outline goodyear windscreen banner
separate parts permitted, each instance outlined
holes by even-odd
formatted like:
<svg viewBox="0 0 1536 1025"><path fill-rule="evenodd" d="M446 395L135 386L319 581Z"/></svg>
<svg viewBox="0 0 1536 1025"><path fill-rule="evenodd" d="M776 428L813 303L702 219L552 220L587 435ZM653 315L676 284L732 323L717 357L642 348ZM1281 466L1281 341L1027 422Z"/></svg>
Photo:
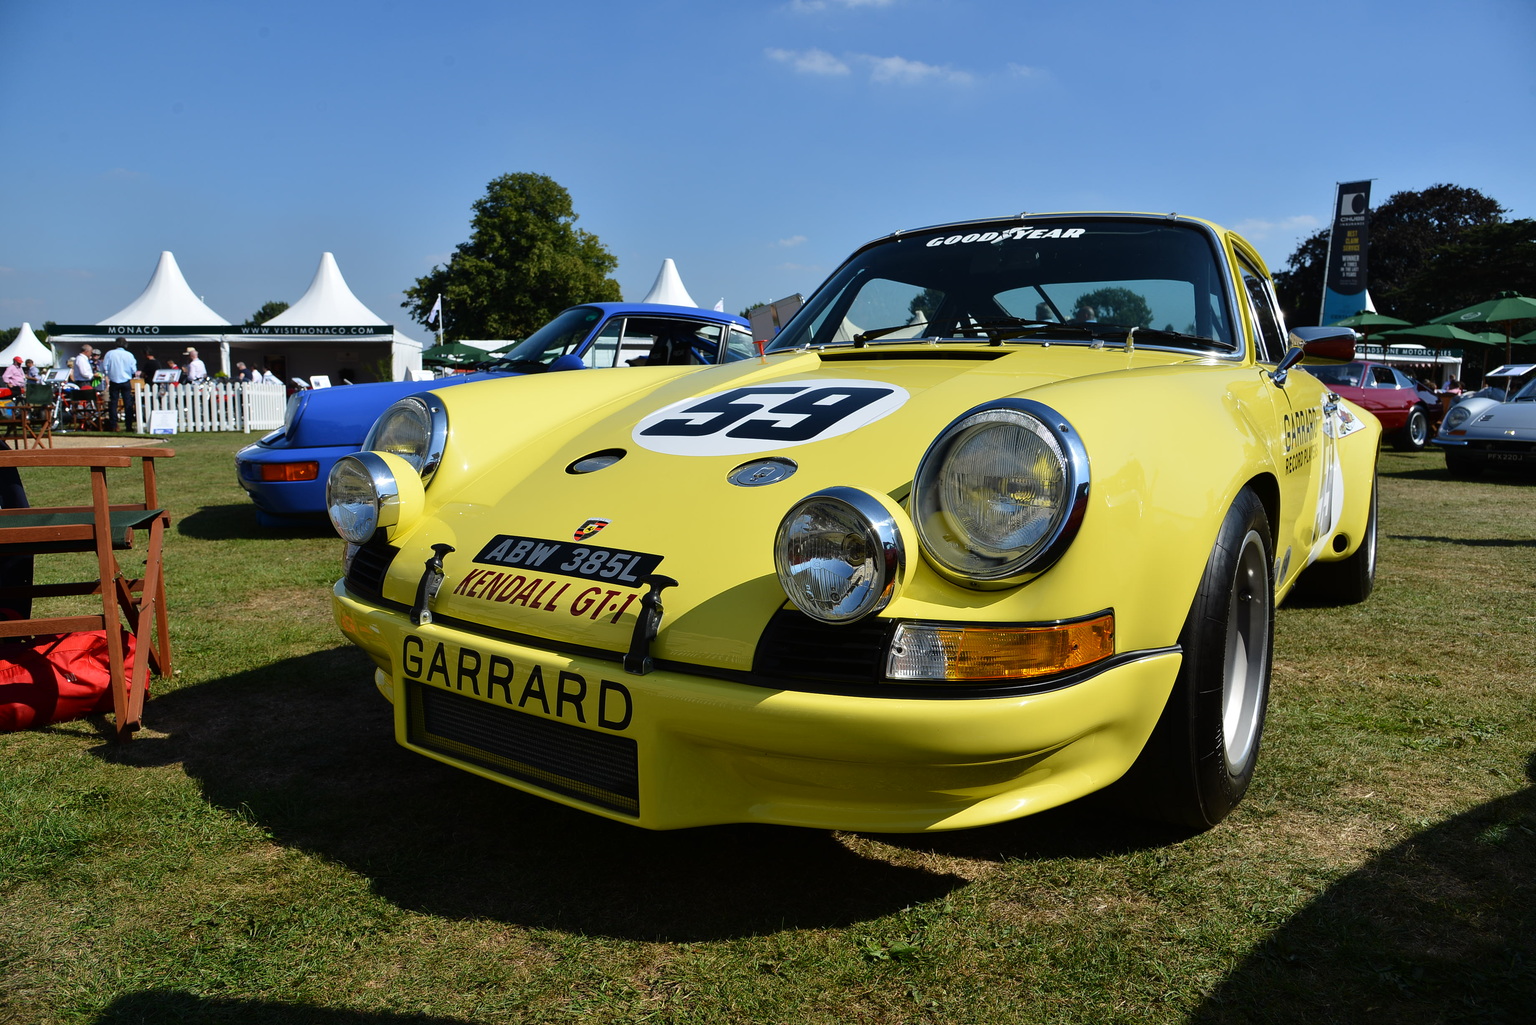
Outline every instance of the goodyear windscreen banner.
<svg viewBox="0 0 1536 1025"><path fill-rule="evenodd" d="M1329 244L1320 325L1328 326L1361 312L1366 308L1368 232L1370 181L1339 184Z"/></svg>

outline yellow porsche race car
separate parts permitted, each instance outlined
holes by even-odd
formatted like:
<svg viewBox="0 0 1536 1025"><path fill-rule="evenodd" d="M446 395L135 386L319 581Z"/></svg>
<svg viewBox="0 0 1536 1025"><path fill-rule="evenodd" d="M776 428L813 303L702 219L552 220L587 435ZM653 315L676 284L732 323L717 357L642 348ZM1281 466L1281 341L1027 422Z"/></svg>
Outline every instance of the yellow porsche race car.
<svg viewBox="0 0 1536 1025"><path fill-rule="evenodd" d="M1201 829L1218 822L1239 802L1255 770L1269 688L1274 607L1298 586L1335 603L1363 601L1375 579L1377 421L1293 366L1304 358L1348 360L1354 335L1336 328L1286 335L1262 260L1240 236L1187 216L1055 213L904 230L858 249L754 359L703 369L659 367L492 381L403 398L381 416L360 453L340 460L328 480L328 510L348 549L333 604L339 628L371 657L401 745L464 770L603 816L657 829L742 821L882 831L951 830L1017 818L1118 784L1149 812Z"/></svg>

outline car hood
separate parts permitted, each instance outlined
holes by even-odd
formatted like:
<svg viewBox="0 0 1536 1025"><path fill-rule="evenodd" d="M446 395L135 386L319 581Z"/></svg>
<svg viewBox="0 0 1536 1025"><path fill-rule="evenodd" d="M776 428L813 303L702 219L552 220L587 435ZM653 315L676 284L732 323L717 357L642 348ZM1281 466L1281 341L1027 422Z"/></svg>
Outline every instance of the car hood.
<svg viewBox="0 0 1536 1025"><path fill-rule="evenodd" d="M1510 401L1502 402L1486 399L1476 399L1466 404L1471 416L1462 427L1463 433L1503 435L1513 432L1518 440L1536 440L1536 401Z"/></svg>
<svg viewBox="0 0 1536 1025"><path fill-rule="evenodd" d="M361 445L374 421L393 402L410 395L461 384L503 378L509 374L480 371L443 380L380 382L317 389L300 393L301 408L286 434L286 445L297 447L349 446L355 449Z"/></svg>
<svg viewBox="0 0 1536 1025"><path fill-rule="evenodd" d="M1148 418L1148 402L1178 409L1189 373L1177 365L1202 361L1186 354L1063 346L1018 348L913 346L781 355L695 371L638 368L545 378L534 389L514 380L455 388L441 396L449 416L449 450L428 490L426 515L396 540L400 550L385 581L384 597L409 605L434 544L452 545L433 615L573 646L623 652L629 643L646 572L662 573L678 582L665 592L666 625L657 645L665 657L700 665L747 669L765 622L786 602L773 565L772 540L787 509L806 495L835 484L858 487L898 503L905 499L922 453L944 427L980 402L1026 393L1071 418L1090 449L1122 448ZM953 617L957 589L929 571L913 549L905 595L891 613ZM764 484L730 479L772 459ZM600 470L581 472L583 459L604 453L621 457ZM979 610L997 597L961 590L960 604ZM709 405L701 412L681 409L703 397ZM1086 409L1111 411L1088 419Z"/></svg>

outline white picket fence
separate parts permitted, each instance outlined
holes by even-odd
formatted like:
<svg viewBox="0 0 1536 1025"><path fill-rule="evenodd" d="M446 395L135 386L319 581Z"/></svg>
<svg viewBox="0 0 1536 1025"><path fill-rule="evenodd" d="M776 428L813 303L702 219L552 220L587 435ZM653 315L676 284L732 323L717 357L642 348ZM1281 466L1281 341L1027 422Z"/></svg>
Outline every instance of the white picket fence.
<svg viewBox="0 0 1536 1025"><path fill-rule="evenodd" d="M287 399L285 385L274 383L205 382L193 385L149 386L134 391L139 434L151 433L154 412L175 411L176 432L239 431L247 432L272 430L282 425Z"/></svg>

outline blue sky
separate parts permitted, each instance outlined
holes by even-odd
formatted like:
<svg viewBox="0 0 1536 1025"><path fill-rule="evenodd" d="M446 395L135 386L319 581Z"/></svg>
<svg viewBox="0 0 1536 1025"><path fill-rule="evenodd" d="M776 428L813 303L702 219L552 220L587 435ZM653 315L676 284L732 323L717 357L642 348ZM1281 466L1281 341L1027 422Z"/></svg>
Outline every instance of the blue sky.
<svg viewBox="0 0 1536 1025"><path fill-rule="evenodd" d="M1274 267L1328 217L1336 182L1372 178L1375 198L1445 182L1481 189L1519 217L1536 217L1536 5L1529 0L1301 0L1291 3L975 0L633 0L629 2L231 2L0 1L0 122L7 151L0 163L0 325L99 322L138 297L162 250L172 250L194 291L226 319L241 322L267 300L297 301L328 250L362 302L418 339L429 332L405 318L401 292L468 237L471 206L492 178L511 172L545 173L570 190L579 221L614 253L625 298L642 297L664 257L673 257L695 301L734 310L812 288L858 244L895 229L1027 210L1130 209L1198 214L1246 232Z"/></svg>

